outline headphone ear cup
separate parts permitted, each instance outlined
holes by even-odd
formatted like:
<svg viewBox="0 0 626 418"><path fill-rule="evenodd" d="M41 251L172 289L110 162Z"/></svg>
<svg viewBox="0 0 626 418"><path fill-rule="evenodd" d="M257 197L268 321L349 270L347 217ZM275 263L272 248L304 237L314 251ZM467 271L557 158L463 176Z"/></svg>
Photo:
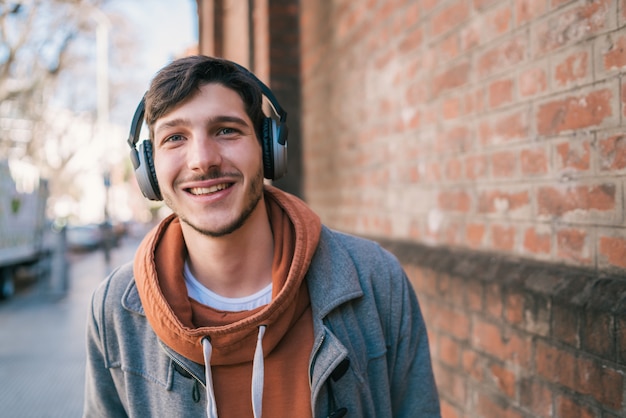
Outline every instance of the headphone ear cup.
<svg viewBox="0 0 626 418"><path fill-rule="evenodd" d="M271 118L265 118L263 122L262 137L262 145L263 161L264 177L273 181L274 177L273 145L273 129L272 125L273 121Z"/></svg>
<svg viewBox="0 0 626 418"><path fill-rule="evenodd" d="M273 157L274 179L275 181L287 173L287 134L288 132L287 125L281 124L272 118L271 122L273 135L272 134L273 142Z"/></svg>
<svg viewBox="0 0 626 418"><path fill-rule="evenodd" d="M137 154L139 163L135 168L135 173L139 187L145 197L151 200L160 201L162 199L157 179L153 160L152 143L148 140L144 140L138 145Z"/></svg>
<svg viewBox="0 0 626 418"><path fill-rule="evenodd" d="M277 180L283 176L287 171L287 129L286 125L281 125L275 120L271 118L265 118L263 125L263 136L262 141L263 155L264 177L271 180Z"/></svg>

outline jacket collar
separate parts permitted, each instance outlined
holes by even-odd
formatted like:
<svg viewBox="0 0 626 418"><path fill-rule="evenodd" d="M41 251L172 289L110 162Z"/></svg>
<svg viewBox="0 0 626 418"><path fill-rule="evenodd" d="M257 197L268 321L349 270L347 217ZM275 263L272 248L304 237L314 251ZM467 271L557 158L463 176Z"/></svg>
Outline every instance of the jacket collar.
<svg viewBox="0 0 626 418"><path fill-rule="evenodd" d="M331 232L326 226L322 226L319 243L306 277L314 318L320 321L340 305L350 300L363 296L363 291L358 278L358 273L350 255L343 245L339 243L335 237L338 232Z"/></svg>
<svg viewBox="0 0 626 418"><path fill-rule="evenodd" d="M145 312L139 296L135 281L131 280L123 294L121 302L124 308L129 311L140 315L145 317Z"/></svg>

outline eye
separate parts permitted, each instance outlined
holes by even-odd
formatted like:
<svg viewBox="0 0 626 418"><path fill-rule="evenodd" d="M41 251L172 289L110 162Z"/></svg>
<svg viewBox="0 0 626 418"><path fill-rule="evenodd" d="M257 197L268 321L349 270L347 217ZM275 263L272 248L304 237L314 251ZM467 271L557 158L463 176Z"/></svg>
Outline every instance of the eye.
<svg viewBox="0 0 626 418"><path fill-rule="evenodd" d="M167 137L162 141L165 142L176 142L184 140L184 138L183 136L178 134L174 134Z"/></svg>
<svg viewBox="0 0 626 418"><path fill-rule="evenodd" d="M240 132L236 129L231 127L223 127L218 130L217 134L221 136L232 136L237 134Z"/></svg>

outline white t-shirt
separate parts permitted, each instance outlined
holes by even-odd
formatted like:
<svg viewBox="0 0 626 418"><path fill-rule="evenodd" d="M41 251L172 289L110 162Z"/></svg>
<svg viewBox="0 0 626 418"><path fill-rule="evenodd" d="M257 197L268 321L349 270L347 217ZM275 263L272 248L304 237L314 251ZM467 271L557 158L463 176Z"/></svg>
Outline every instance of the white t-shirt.
<svg viewBox="0 0 626 418"><path fill-rule="evenodd" d="M197 301L205 305L218 310L230 312L235 312L251 310L270 303L272 295L272 283L254 294L237 298L231 298L219 295L207 288L196 279L190 270L187 262L185 262L183 273L188 292L188 296Z"/></svg>

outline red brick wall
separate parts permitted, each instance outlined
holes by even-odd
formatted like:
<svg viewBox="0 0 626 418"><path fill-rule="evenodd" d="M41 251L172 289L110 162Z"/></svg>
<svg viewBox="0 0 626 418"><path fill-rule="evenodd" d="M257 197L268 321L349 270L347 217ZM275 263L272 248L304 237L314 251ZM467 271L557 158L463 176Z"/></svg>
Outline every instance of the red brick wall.
<svg viewBox="0 0 626 418"><path fill-rule="evenodd" d="M304 194L329 225L356 233L509 254L614 272L626 269L626 231L624 227L624 202L626 87L621 76L626 66L626 9L624 1L491 0L393 1L358 0L354 1L301 2L303 81Z"/></svg>
<svg viewBox="0 0 626 418"><path fill-rule="evenodd" d="M302 82L303 191L306 199L328 226L381 240L400 258L416 288L427 320L444 417L626 417L626 278L626 231L624 224L626 157L626 85L621 76L626 68L626 0L571 1L561 0L331 0L322 2L300 2Z"/></svg>
<svg viewBox="0 0 626 418"><path fill-rule="evenodd" d="M383 245L397 255L403 264L418 294L429 332L435 374L444 418L466 417L519 418L544 417L573 418L583 417L598 418L626 416L625 392L626 388L626 287L622 276L599 276L592 270L559 266L553 263L529 261L521 264L519 259L478 253L474 251L448 250L416 244L382 240Z"/></svg>

